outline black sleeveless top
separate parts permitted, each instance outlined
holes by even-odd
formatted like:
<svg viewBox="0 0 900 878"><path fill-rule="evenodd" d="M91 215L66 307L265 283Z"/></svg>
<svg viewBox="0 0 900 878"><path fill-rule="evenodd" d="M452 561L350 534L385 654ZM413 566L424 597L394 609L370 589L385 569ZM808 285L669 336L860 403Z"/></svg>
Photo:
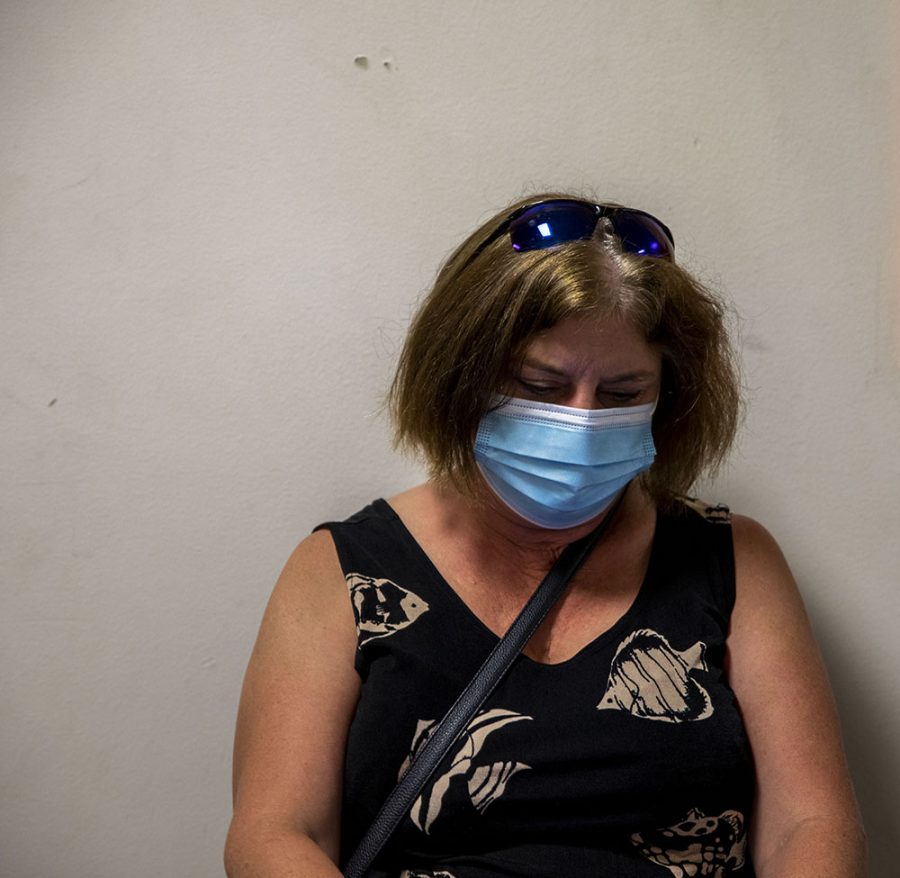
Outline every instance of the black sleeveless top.
<svg viewBox="0 0 900 878"><path fill-rule="evenodd" d="M749 748L735 700L723 673L724 646L734 599L734 564L728 511L720 507L703 515L687 507L678 514L659 514L647 574L633 605L615 624L567 661L549 666L521 656L452 749L374 865L371 875L388 878L514 878L666 878L670 876L754 876L746 841L754 784ZM387 503L379 499L345 522L323 524L333 536L358 624L357 668L363 687L347 744L342 819L342 863L347 859L410 759L498 640L461 601Z"/></svg>

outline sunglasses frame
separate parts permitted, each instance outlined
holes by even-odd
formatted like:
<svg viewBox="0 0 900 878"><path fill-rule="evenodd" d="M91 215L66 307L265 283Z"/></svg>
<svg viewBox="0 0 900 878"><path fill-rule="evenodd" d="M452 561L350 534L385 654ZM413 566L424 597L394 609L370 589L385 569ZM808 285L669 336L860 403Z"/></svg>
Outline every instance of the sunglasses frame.
<svg viewBox="0 0 900 878"><path fill-rule="evenodd" d="M669 228L660 220L646 211L612 204L600 204L573 198L562 198L535 201L518 208L509 214L489 236L476 248L467 261L467 265L474 261L481 252L503 235L511 231L517 220L530 211L538 207L570 204L593 209L595 213L595 222L587 234L556 242L545 248L540 247L514 248L517 252L527 252L531 250L546 249L579 240L589 239L596 229L596 224L602 218L609 219L616 233L616 216L625 216L645 218L660 228L667 238L669 246L669 253L658 256L646 253L640 253L624 248L628 252L653 258L669 259L674 262L674 238Z"/></svg>

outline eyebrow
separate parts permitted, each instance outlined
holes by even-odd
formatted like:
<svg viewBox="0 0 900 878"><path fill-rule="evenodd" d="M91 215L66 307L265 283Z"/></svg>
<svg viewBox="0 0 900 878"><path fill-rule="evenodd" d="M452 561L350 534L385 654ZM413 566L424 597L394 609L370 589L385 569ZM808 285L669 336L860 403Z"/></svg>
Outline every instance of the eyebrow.
<svg viewBox="0 0 900 878"><path fill-rule="evenodd" d="M656 377L654 373L646 370L637 370L639 371L628 372L604 378L603 383L608 384L615 384L639 381L651 380ZM522 362L522 367L529 367L561 377L567 377L567 373L539 360L532 358L525 358Z"/></svg>
<svg viewBox="0 0 900 878"><path fill-rule="evenodd" d="M613 384L618 383L623 383L635 381L639 381L652 380L656 377L654 373L646 371L638 371L636 372L624 373L620 375L610 377L605 379L605 383Z"/></svg>

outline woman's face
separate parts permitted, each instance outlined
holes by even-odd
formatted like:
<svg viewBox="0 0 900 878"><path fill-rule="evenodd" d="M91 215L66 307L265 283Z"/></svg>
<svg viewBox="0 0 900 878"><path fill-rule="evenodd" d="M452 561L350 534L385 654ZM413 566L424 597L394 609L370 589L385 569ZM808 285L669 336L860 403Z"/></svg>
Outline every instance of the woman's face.
<svg viewBox="0 0 900 878"><path fill-rule="evenodd" d="M621 407L653 403L660 393L661 356L659 351L646 342L641 332L620 318L584 316L568 318L536 336L527 345L522 363L503 390L513 397L585 409Z"/></svg>

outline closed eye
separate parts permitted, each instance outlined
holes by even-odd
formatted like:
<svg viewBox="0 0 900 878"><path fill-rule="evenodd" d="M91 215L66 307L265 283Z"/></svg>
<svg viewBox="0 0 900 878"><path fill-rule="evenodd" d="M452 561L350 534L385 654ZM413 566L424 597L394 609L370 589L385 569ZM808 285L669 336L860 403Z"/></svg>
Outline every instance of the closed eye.
<svg viewBox="0 0 900 878"><path fill-rule="evenodd" d="M620 403L626 403L636 400L641 395L641 391L621 391L615 392L610 391L606 392L602 392L601 395L605 396L614 401Z"/></svg>
<svg viewBox="0 0 900 878"><path fill-rule="evenodd" d="M536 395L549 394L559 390L560 389L558 385L545 385L528 382L519 377L517 380L521 387L522 387L529 392Z"/></svg>

